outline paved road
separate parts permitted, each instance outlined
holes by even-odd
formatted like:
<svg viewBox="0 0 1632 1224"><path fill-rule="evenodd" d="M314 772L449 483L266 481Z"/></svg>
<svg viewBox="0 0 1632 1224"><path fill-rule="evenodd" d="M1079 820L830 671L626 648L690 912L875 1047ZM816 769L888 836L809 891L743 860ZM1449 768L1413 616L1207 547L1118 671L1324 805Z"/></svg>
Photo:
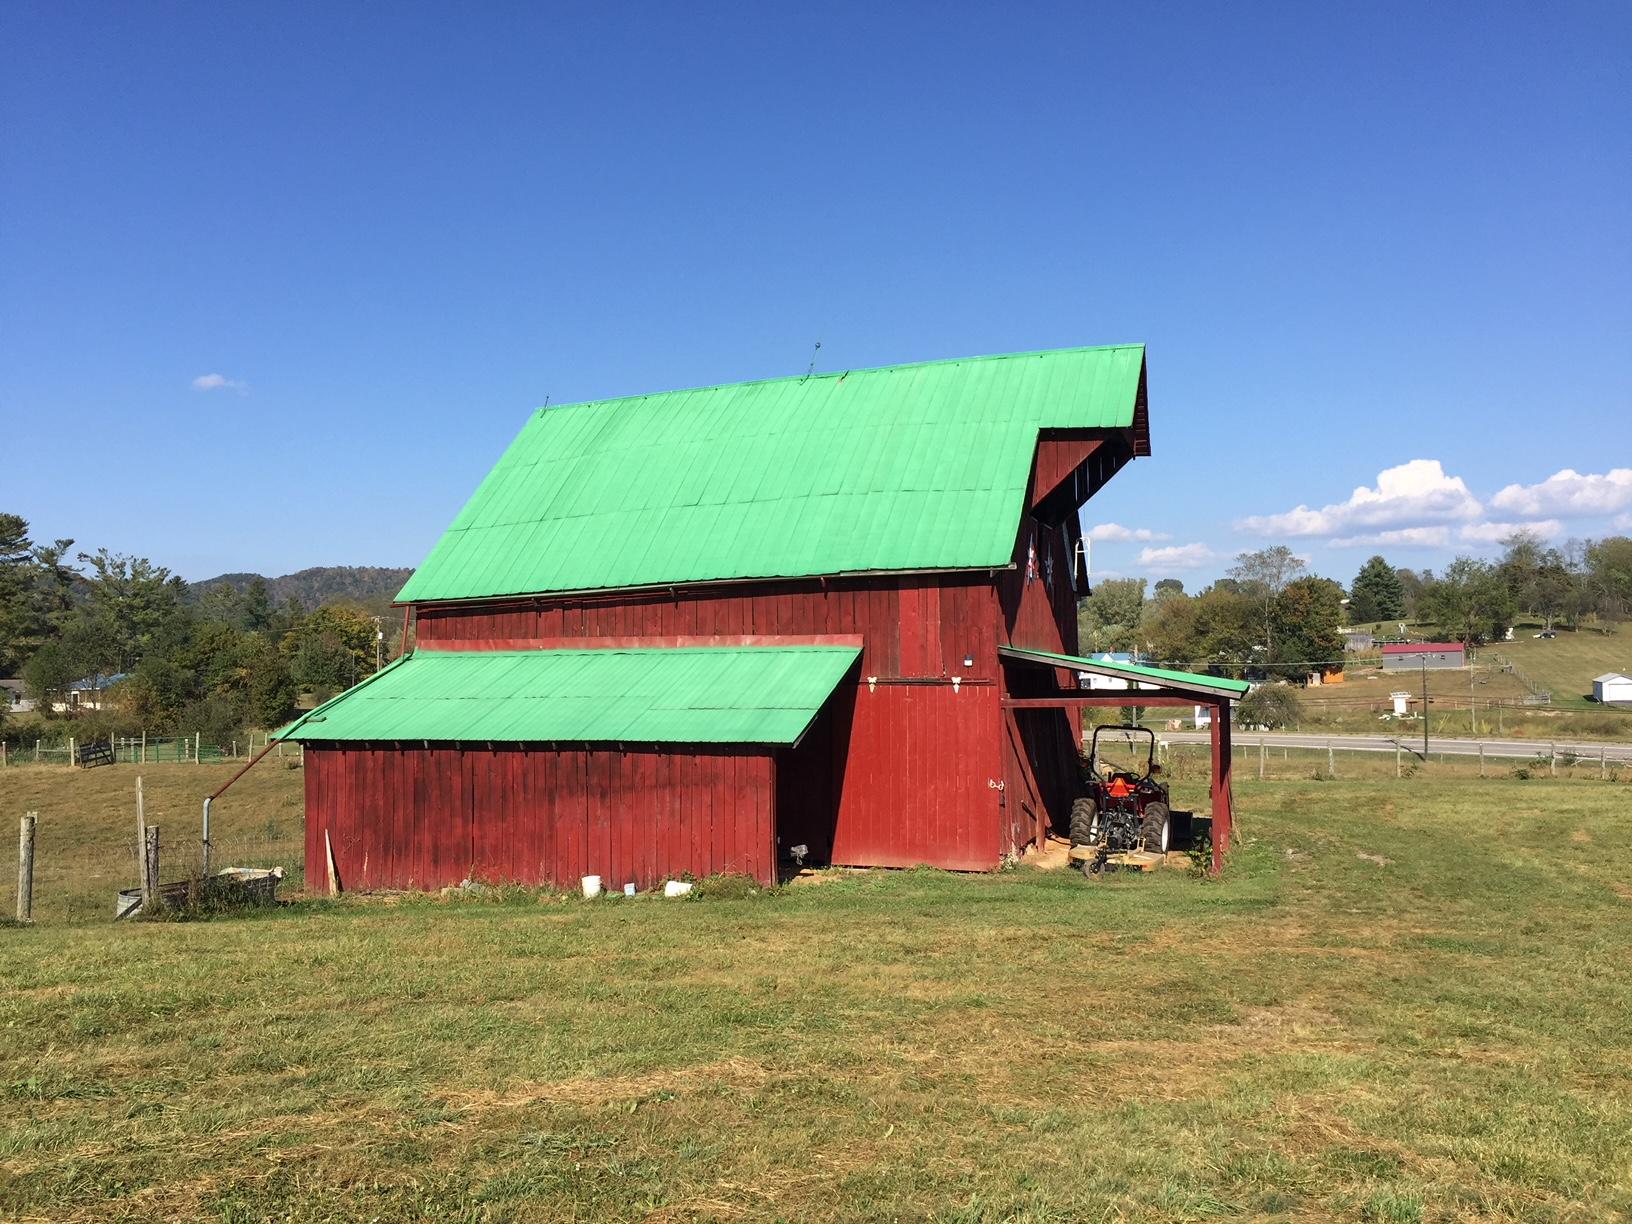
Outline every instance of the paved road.
<svg viewBox="0 0 1632 1224"><path fill-rule="evenodd" d="M1402 731L1396 735L1333 735L1248 731L1236 728L1231 739L1238 748L1256 747L1261 739L1270 746L1324 749L1328 746L1347 751L1368 751L1394 753L1397 746L1420 756L1422 750L1422 732ZM1550 742L1530 739L1483 738L1475 739L1440 736L1430 732L1429 753L1477 756L1482 743L1485 755L1492 758L1532 758L1548 753ZM1610 762L1632 763L1632 742L1581 741L1560 739L1555 742L1559 755L1570 753L1584 760L1597 761L1601 751ZM1208 743L1210 733L1205 731L1157 731L1158 737L1172 743Z"/></svg>

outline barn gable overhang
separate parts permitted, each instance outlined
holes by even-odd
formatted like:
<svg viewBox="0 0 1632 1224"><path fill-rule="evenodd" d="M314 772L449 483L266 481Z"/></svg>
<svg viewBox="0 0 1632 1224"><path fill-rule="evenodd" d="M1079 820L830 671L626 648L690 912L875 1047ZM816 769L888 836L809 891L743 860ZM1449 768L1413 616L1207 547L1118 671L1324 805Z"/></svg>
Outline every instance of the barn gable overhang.
<svg viewBox="0 0 1632 1224"><path fill-rule="evenodd" d="M1082 478L1101 482L1127 458L1150 449L1143 345L1122 345L926 363L733 385L544 409L534 415L397 598L419 604L795 578L1006 569L1028 502L1040 440L1093 436L1099 467ZM1063 479L1093 458L1073 457Z"/></svg>
<svg viewBox="0 0 1632 1224"><path fill-rule="evenodd" d="M797 742L861 653L857 647L837 645L440 651L418 650L270 736L274 739L307 742L693 744L789 745Z"/></svg>

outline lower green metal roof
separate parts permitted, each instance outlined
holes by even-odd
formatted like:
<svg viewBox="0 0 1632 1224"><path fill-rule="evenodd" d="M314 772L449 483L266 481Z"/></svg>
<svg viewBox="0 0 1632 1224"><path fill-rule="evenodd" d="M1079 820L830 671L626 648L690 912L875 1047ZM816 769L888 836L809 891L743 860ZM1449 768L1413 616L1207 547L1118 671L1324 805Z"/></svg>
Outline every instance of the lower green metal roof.
<svg viewBox="0 0 1632 1224"><path fill-rule="evenodd" d="M1212 697L1238 698L1250 690L1250 683L1223 677L1170 670L1111 660L1101 660L1043 651L1012 647L999 647L999 655L1025 661L1038 662L1116 678L1131 679L1183 692L1198 693Z"/></svg>
<svg viewBox="0 0 1632 1224"><path fill-rule="evenodd" d="M842 646L717 647L484 651L417 651L275 733L270 738L300 741L430 741L791 744L799 738L860 653L857 648Z"/></svg>

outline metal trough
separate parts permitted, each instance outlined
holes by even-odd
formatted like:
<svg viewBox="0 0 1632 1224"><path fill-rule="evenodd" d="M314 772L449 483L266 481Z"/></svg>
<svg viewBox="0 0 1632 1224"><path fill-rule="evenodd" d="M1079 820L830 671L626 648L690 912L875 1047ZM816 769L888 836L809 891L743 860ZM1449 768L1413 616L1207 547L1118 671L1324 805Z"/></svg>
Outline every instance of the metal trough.
<svg viewBox="0 0 1632 1224"><path fill-rule="evenodd" d="M158 891L159 902L167 908L177 910L184 908L192 901L230 900L247 905L274 905L276 889L286 874L281 866L268 869L229 867L206 879L178 881L160 884ZM116 903L115 920L123 919L140 909L142 902L141 889L119 890Z"/></svg>

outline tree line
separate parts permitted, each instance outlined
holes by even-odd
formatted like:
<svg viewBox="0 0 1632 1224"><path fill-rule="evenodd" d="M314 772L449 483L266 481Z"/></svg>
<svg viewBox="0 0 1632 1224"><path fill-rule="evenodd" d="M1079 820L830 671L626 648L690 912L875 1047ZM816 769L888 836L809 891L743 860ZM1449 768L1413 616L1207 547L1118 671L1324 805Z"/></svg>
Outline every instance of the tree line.
<svg viewBox="0 0 1632 1224"><path fill-rule="evenodd" d="M291 718L301 692L322 700L375 671L377 621L356 605L332 604L308 610L295 597L275 604L264 579L253 580L241 591L224 582L194 593L185 581L150 560L103 550L75 551L73 539L34 542L24 517L0 513L0 678L18 678L37 709L30 726L1 727L10 739L51 732L54 718L94 722L91 734L199 732L210 742L225 744L247 727L272 728ZM98 709L73 709L71 693L96 692ZM393 645L392 619L378 622Z"/></svg>
<svg viewBox="0 0 1632 1224"><path fill-rule="evenodd" d="M1381 555L1367 559L1347 589L1336 581L1309 573L1305 562L1284 544L1239 555L1225 577L1190 595L1178 579L1164 578L1148 590L1145 578L1102 580L1079 605L1079 639L1083 650L1139 653L1157 662L1185 669L1296 680L1311 672L1341 667L1347 626L1409 621L1470 645L1501 639L1524 614L1549 628L1609 629L1632 615L1632 539L1616 537L1552 547L1534 533L1521 531L1503 540L1499 560L1458 557L1438 573L1393 566Z"/></svg>

